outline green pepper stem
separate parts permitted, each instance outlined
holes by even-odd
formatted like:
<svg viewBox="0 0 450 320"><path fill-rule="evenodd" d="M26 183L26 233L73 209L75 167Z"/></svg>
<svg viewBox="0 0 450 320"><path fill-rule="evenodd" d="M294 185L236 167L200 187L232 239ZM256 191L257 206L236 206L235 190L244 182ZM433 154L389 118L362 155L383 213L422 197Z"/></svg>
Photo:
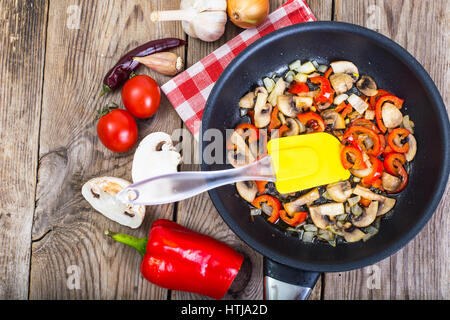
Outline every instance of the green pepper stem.
<svg viewBox="0 0 450 320"><path fill-rule="evenodd" d="M147 237L143 238L137 238L126 234L120 233L115 233L108 230L106 232L105 230L105 235L109 236L110 237L117 242L125 244L134 248L140 253L143 258L145 256L148 239Z"/></svg>

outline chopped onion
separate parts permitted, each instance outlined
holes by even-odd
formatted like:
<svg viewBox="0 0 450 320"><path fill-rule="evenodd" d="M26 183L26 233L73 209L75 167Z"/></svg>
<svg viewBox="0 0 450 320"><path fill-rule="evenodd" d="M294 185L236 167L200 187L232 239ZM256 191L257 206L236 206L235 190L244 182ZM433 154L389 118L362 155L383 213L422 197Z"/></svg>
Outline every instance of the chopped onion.
<svg viewBox="0 0 450 320"><path fill-rule="evenodd" d="M269 206L264 203L262 203L261 206L262 213L263 212L268 215L271 215L273 210L272 207Z"/></svg>
<svg viewBox="0 0 450 320"><path fill-rule="evenodd" d="M272 79L267 77L263 79L263 82L265 87L269 94L272 91L275 86L275 81Z"/></svg>
<svg viewBox="0 0 450 320"><path fill-rule="evenodd" d="M325 73L328 69L329 67L326 65L318 65L320 66L316 67L318 72Z"/></svg>
<svg viewBox="0 0 450 320"><path fill-rule="evenodd" d="M297 73L294 77L294 79L296 82L300 82L304 83L307 82L308 78L309 77L305 74L301 73Z"/></svg>
<svg viewBox="0 0 450 320"><path fill-rule="evenodd" d="M366 111L369 106L368 105L365 101L355 94L353 94L349 96L348 101L357 112L361 115Z"/></svg>
<svg viewBox="0 0 450 320"><path fill-rule="evenodd" d="M312 62L310 61L307 62L301 65L299 69L295 71L302 73L309 74L315 71L316 71L316 69Z"/></svg>
<svg viewBox="0 0 450 320"><path fill-rule="evenodd" d="M242 117L247 115L248 111L248 110L244 108L240 108L240 116Z"/></svg>
<svg viewBox="0 0 450 320"><path fill-rule="evenodd" d="M303 241L309 243L313 242L313 241L315 234L316 233L310 232L304 232L302 238Z"/></svg>
<svg viewBox="0 0 450 320"><path fill-rule="evenodd" d="M295 76L295 73L291 70L287 72L285 76L285 81L289 83L293 81Z"/></svg>
<svg viewBox="0 0 450 320"><path fill-rule="evenodd" d="M299 70L301 66L301 61L299 60L297 60L295 61L289 65L289 69L292 70L298 71Z"/></svg>
<svg viewBox="0 0 450 320"><path fill-rule="evenodd" d="M311 62L314 66L317 70L319 66L319 65L315 60L312 60Z"/></svg>
<svg viewBox="0 0 450 320"><path fill-rule="evenodd" d="M350 206L352 207L358 203L361 199L361 198L359 195L357 196L350 198L347 200Z"/></svg>
<svg viewBox="0 0 450 320"><path fill-rule="evenodd" d="M344 94L341 94L335 97L334 101L332 102L336 105L338 105L348 99L349 96L347 94L343 93Z"/></svg>
<svg viewBox="0 0 450 320"><path fill-rule="evenodd" d="M328 230L319 230L318 234L318 238L328 241L330 241L334 240L334 236L332 232Z"/></svg>
<svg viewBox="0 0 450 320"><path fill-rule="evenodd" d="M341 214L341 215L336 216L336 219L339 221L344 221L347 217L349 215L345 214Z"/></svg>
<svg viewBox="0 0 450 320"><path fill-rule="evenodd" d="M316 226L311 224L305 224L303 227L305 231L312 232L317 232L317 230L318 230Z"/></svg>
<svg viewBox="0 0 450 320"><path fill-rule="evenodd" d="M251 208L250 211L250 215L253 216L261 215L262 211L261 209L257 208Z"/></svg>
<svg viewBox="0 0 450 320"><path fill-rule="evenodd" d="M358 216L362 214L363 213L362 208L358 205L354 205L356 206L351 207L351 211L354 216Z"/></svg>

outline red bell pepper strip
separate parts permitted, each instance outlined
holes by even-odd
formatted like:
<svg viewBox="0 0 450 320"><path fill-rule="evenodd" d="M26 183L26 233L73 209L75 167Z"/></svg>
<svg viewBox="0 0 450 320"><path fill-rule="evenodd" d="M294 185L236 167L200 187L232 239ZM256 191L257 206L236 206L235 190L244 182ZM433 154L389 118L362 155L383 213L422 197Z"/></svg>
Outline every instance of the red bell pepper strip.
<svg viewBox="0 0 450 320"><path fill-rule="evenodd" d="M121 233L106 232L107 235L117 241L131 246L138 250L143 257L140 270L143 276L149 281L159 286L172 290L186 291L201 294L216 299L221 299L226 293L241 267L244 257L229 246L208 236L199 233L168 220L161 219L154 222L147 238L138 239Z"/></svg>
<svg viewBox="0 0 450 320"><path fill-rule="evenodd" d="M400 109L402 107L404 100L397 97L393 95L384 95L379 98L376 103L375 110L375 115L377 123L379 129L384 133L388 130L387 129L384 124L382 118L382 107L385 102L392 102L396 107Z"/></svg>
<svg viewBox="0 0 450 320"><path fill-rule="evenodd" d="M329 68L328 69L324 74L324 77L328 79L331 74L332 74L333 70L331 67Z"/></svg>
<svg viewBox="0 0 450 320"><path fill-rule="evenodd" d="M407 163L404 154L398 153L391 153L385 156L384 163L385 169L388 173L401 178L401 184L396 190L392 191L388 191L388 193L398 193L404 189L408 183L408 175L403 165Z"/></svg>
<svg viewBox="0 0 450 320"><path fill-rule="evenodd" d="M347 169L353 168L354 169L364 169L368 168L364 161L363 155L360 149L354 146L346 146L342 149L341 154L341 161L344 168Z"/></svg>
<svg viewBox="0 0 450 320"><path fill-rule="evenodd" d="M321 132L325 131L325 125L324 121L322 117L316 113L312 112L308 112L306 113L298 114L297 117L303 125L304 125L310 128L315 132Z"/></svg>
<svg viewBox="0 0 450 320"><path fill-rule="evenodd" d="M344 143L346 140L352 144L357 144L361 149L366 151L370 155L377 156L380 154L381 146L380 139L377 133L373 130L365 127L359 126L351 126L344 134L343 139ZM368 151L364 144L361 135L366 136L371 139L373 143L372 147Z"/></svg>
<svg viewBox="0 0 450 320"><path fill-rule="evenodd" d="M344 103L346 102L344 101L340 103L335 109L336 112L340 112L345 109L348 104Z"/></svg>
<svg viewBox="0 0 450 320"><path fill-rule="evenodd" d="M252 203L253 206L257 208L261 208L262 203L264 203L268 206L272 208L272 212L270 217L267 220L272 223L275 223L279 218L280 214L281 204L279 200L272 196L268 195L264 195L257 197Z"/></svg>
<svg viewBox="0 0 450 320"><path fill-rule="evenodd" d="M367 207L371 204L371 200L361 197L360 201L359 201L363 206Z"/></svg>
<svg viewBox="0 0 450 320"><path fill-rule="evenodd" d="M374 123L369 120L363 118L359 118L352 121L351 126L360 126L365 127L371 129L377 133L379 133L381 132Z"/></svg>
<svg viewBox="0 0 450 320"><path fill-rule="evenodd" d="M259 193L264 193L266 188L266 186L268 182L269 181L255 181L257 188Z"/></svg>
<svg viewBox="0 0 450 320"><path fill-rule="evenodd" d="M259 138L259 130L252 124L247 123L243 123L243 124L238 125L235 130L236 131L242 131L242 133L245 133L250 132L250 136L249 137L248 142L254 142L258 140Z"/></svg>
<svg viewBox="0 0 450 320"><path fill-rule="evenodd" d="M351 104L347 104L344 109L341 113L341 116L344 118L349 114L352 112L353 108Z"/></svg>
<svg viewBox="0 0 450 320"><path fill-rule="evenodd" d="M369 102L369 109L371 110L375 110L377 100L382 96L387 95L391 95L391 93L385 90L379 89L378 88L377 94L373 96L370 97Z"/></svg>
<svg viewBox="0 0 450 320"><path fill-rule="evenodd" d="M276 105L273 109L271 116L271 120L269 126L269 130L273 130L279 128L281 125L282 124L279 118L278 117L279 110L277 106Z"/></svg>
<svg viewBox="0 0 450 320"><path fill-rule="evenodd" d="M290 87L288 91L290 93L294 94L298 94L306 92L309 92L310 90L307 84L302 82L294 82Z"/></svg>
<svg viewBox="0 0 450 320"><path fill-rule="evenodd" d="M383 170L383 162L377 158L373 156L369 156L372 167L372 172L367 176L363 178L362 182L366 185L371 185L377 180L381 177Z"/></svg>
<svg viewBox="0 0 450 320"><path fill-rule="evenodd" d="M387 138L387 142L388 144L394 152L401 153L407 153L409 149L409 144L408 142L404 143L400 148L395 142L395 140L401 141L409 135L410 133L407 129L403 128L397 128L392 130L389 134Z"/></svg>
<svg viewBox="0 0 450 320"><path fill-rule="evenodd" d="M294 227L299 225L305 221L307 217L307 212L296 212L291 216L284 210L280 210L280 218L287 224Z"/></svg>
<svg viewBox="0 0 450 320"><path fill-rule="evenodd" d="M329 102L332 103L333 101L334 92L328 79L323 76L316 76L309 79L312 83L317 84L321 87L315 98L314 98L317 103L325 103Z"/></svg>

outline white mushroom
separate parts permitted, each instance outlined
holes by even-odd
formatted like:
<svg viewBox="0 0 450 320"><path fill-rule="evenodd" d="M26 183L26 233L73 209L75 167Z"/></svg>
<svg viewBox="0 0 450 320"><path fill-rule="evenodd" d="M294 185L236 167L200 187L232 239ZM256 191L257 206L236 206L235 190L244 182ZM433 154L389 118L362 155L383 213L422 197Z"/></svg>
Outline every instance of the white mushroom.
<svg viewBox="0 0 450 320"><path fill-rule="evenodd" d="M361 240L365 237L366 234L359 229L349 223L345 225L343 230L342 230L344 237L344 239L348 242L357 242Z"/></svg>
<svg viewBox="0 0 450 320"><path fill-rule="evenodd" d="M333 73L329 78L331 85L336 92L337 96L344 93L351 89L353 86L354 81L352 77L349 75L345 73Z"/></svg>
<svg viewBox="0 0 450 320"><path fill-rule="evenodd" d="M283 95L287 85L283 78L279 78L269 96L267 100L273 106L275 106L277 103L277 98L279 95Z"/></svg>
<svg viewBox="0 0 450 320"><path fill-rule="evenodd" d="M357 87L360 92L367 96L374 96L378 93L377 86L374 80L368 75L362 75L360 79L356 84Z"/></svg>
<svg viewBox="0 0 450 320"><path fill-rule="evenodd" d="M276 104L279 109L285 116L293 118L297 116L296 115L300 113L300 111L293 102L293 97L291 96L283 95L279 95L277 98L277 104Z"/></svg>
<svg viewBox="0 0 450 320"><path fill-rule="evenodd" d="M405 155L406 160L409 162L413 160L416 154L417 150L417 142L415 138L412 134L410 134L407 136L409 147L408 151Z"/></svg>
<svg viewBox="0 0 450 320"><path fill-rule="evenodd" d="M295 200L291 202L283 204L285 211L291 215L296 212L301 211L302 207L303 206L311 203L319 199L320 198L320 194L317 188L316 188L311 191Z"/></svg>
<svg viewBox="0 0 450 320"><path fill-rule="evenodd" d="M388 212L395 206L396 200L392 198L384 197L384 200L379 203L378 209L377 216L381 216L387 213Z"/></svg>
<svg viewBox="0 0 450 320"><path fill-rule="evenodd" d="M336 216L343 214L345 214L345 209L343 203L328 203L323 205L313 206L309 207L310 216L315 226L321 229L326 229L329 225L333 224Z"/></svg>
<svg viewBox="0 0 450 320"><path fill-rule="evenodd" d="M377 194L373 192L367 188L358 185L354 188L353 193L362 197L369 200L374 201L384 201L385 197L381 195Z"/></svg>
<svg viewBox="0 0 450 320"><path fill-rule="evenodd" d="M384 125L388 128L395 128L402 124L403 120L403 116L401 112L394 104L388 102L383 104L382 109L382 117Z"/></svg>
<svg viewBox="0 0 450 320"><path fill-rule="evenodd" d="M363 210L362 214L358 216L353 218L352 221L353 225L357 227L366 227L373 223L375 220L377 215L378 209L378 201L371 201L370 205L364 210Z"/></svg>
<svg viewBox="0 0 450 320"><path fill-rule="evenodd" d="M359 73L358 69L355 64L349 61L336 61L331 63L330 64L330 65L334 73L344 73L351 74L359 77Z"/></svg>
<svg viewBox="0 0 450 320"><path fill-rule="evenodd" d="M242 182L237 182L236 185L237 190L240 196L246 201L251 203L255 198L258 191L256 183L253 181L244 181Z"/></svg>
<svg viewBox="0 0 450 320"><path fill-rule="evenodd" d="M387 191L393 191L397 190L401 183L401 179L388 173L387 172L383 172L381 177L382 183L383 188Z"/></svg>
<svg viewBox="0 0 450 320"><path fill-rule="evenodd" d="M340 114L333 109L329 109L322 112L321 111L321 115L324 121L325 125L330 127L332 129L345 129L346 127L345 121L341 114Z"/></svg>
<svg viewBox="0 0 450 320"><path fill-rule="evenodd" d="M254 92L249 92L241 98L239 102L239 106L240 108L249 109L253 109L253 108L255 104L255 97L256 97Z"/></svg>
<svg viewBox="0 0 450 320"><path fill-rule="evenodd" d="M337 202L344 202L350 197L353 192L350 182L347 179L346 181L342 181L330 184L326 187L327 192L331 199Z"/></svg>
<svg viewBox="0 0 450 320"><path fill-rule="evenodd" d="M83 185L82 190L82 194L83 196L93 208L108 218L122 225L132 228L138 228L143 222L145 214L145 207L142 205L134 205L123 203L116 199L117 194L131 184L131 183L123 179L111 177L98 177L90 180Z"/></svg>

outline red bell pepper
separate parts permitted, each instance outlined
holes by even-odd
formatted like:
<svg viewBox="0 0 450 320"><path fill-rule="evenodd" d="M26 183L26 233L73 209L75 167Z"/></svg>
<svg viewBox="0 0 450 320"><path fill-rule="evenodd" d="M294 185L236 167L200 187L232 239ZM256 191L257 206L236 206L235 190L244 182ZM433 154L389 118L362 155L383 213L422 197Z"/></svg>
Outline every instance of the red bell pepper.
<svg viewBox="0 0 450 320"><path fill-rule="evenodd" d="M255 181L257 188L259 193L264 193L266 188L266 186L268 182L269 181Z"/></svg>
<svg viewBox="0 0 450 320"><path fill-rule="evenodd" d="M369 109L371 110L375 110L377 100L382 96L387 95L391 95L391 93L385 90L379 89L378 88L377 94L373 96L370 97L369 102Z"/></svg>
<svg viewBox="0 0 450 320"><path fill-rule="evenodd" d="M259 132L257 128L252 124L247 123L243 123L243 124L238 125L235 130L237 131L241 131L242 132L241 135L245 133L246 135L248 131L250 135L249 136L248 142L254 142L258 140L259 138Z"/></svg>
<svg viewBox="0 0 450 320"><path fill-rule="evenodd" d="M312 129L315 132L321 132L325 131L325 125L324 121L322 117L316 113L312 112L308 112L306 113L298 114L297 117L300 121L301 123L307 127Z"/></svg>
<svg viewBox="0 0 450 320"><path fill-rule="evenodd" d="M363 118L359 118L352 121L351 126L360 126L365 127L371 129L377 133L379 133L381 132L374 123L369 120Z"/></svg>
<svg viewBox="0 0 450 320"><path fill-rule="evenodd" d="M401 178L401 185L395 190L387 193L398 193L404 189L408 183L408 175L404 167L406 163L406 159L404 154L398 153L391 153L385 156L384 165L385 169L388 173Z"/></svg>
<svg viewBox="0 0 450 320"><path fill-rule="evenodd" d="M387 129L384 124L382 118L382 107L385 102L392 102L396 107L400 109L402 107L404 100L397 97L393 95L384 95L379 98L376 103L375 110L375 115L378 127L384 134L387 130Z"/></svg>
<svg viewBox="0 0 450 320"><path fill-rule="evenodd" d="M352 144L357 144L361 149L366 151L369 155L378 156L381 150L381 145L380 138L377 133L373 130L362 126L351 126L344 134L343 139L344 143L346 141ZM372 147L369 149L366 148L363 142L366 137L370 138L373 143Z"/></svg>
<svg viewBox="0 0 450 320"><path fill-rule="evenodd" d="M154 222L151 228L148 238L139 239L120 233L112 233L107 230L106 234L117 241L131 246L138 250L143 257L141 265L141 273L147 280L159 286L172 290L186 291L201 294L216 299L221 299L226 293L241 267L244 257L229 246L210 237L184 227L172 221L162 219Z"/></svg>
<svg viewBox="0 0 450 320"><path fill-rule="evenodd" d="M288 214L285 210L280 210L280 218L287 224L294 227L299 225L305 221L307 217L307 212L294 212L292 216Z"/></svg>
<svg viewBox="0 0 450 320"><path fill-rule="evenodd" d="M253 206L257 208L261 208L262 203L264 203L268 206L272 208L272 212L270 217L267 220L272 223L274 223L279 219L280 215L281 204L279 200L272 196L268 195L263 195L254 199L252 203Z"/></svg>
<svg viewBox="0 0 450 320"><path fill-rule="evenodd" d="M372 169L371 173L367 176L363 178L362 183L366 185L371 185L376 181L382 176L383 168L383 162L377 158L373 156L369 156L372 168Z"/></svg>
<svg viewBox="0 0 450 320"><path fill-rule="evenodd" d="M309 79L312 83L320 85L320 89L315 98L314 98L317 103L325 103L329 102L332 103L333 101L334 92L329 81L326 77L322 76L316 76Z"/></svg>
<svg viewBox="0 0 450 320"><path fill-rule="evenodd" d="M342 149L341 154L341 161L344 168L347 169L353 168L354 169L365 169L368 167L367 166L364 161L363 155L361 151L358 147L352 146L346 146Z"/></svg>
<svg viewBox="0 0 450 320"><path fill-rule="evenodd" d="M278 117L279 110L277 106L276 105L273 109L271 116L271 120L269 126L269 130L273 130L279 128L281 125L282 124L279 118Z"/></svg>
<svg viewBox="0 0 450 320"><path fill-rule="evenodd" d="M387 142L388 144L394 152L401 153L407 153L409 149L409 143L407 142L402 145L403 146L398 146L395 142L395 140L401 141L409 135L410 133L407 129L403 128L397 128L392 130L389 134L387 138Z"/></svg>
<svg viewBox="0 0 450 320"><path fill-rule="evenodd" d="M332 74L333 70L331 67L329 68L328 69L324 74L324 77L328 79L331 74Z"/></svg>
<svg viewBox="0 0 450 320"><path fill-rule="evenodd" d="M309 92L310 90L307 84L302 82L293 82L288 91L290 93L294 94L298 94L306 92Z"/></svg>

